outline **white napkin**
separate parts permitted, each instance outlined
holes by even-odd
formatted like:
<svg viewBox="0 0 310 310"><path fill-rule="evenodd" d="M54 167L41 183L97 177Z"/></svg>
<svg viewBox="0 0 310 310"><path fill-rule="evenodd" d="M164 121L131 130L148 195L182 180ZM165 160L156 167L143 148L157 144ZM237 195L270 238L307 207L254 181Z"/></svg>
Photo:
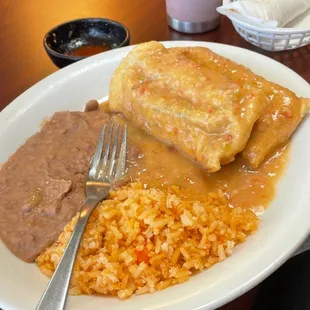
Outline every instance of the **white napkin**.
<svg viewBox="0 0 310 310"><path fill-rule="evenodd" d="M218 12L229 17L231 16L247 23L265 28L270 28L283 27L296 18L310 9L310 0L241 0L229 3L217 8Z"/></svg>

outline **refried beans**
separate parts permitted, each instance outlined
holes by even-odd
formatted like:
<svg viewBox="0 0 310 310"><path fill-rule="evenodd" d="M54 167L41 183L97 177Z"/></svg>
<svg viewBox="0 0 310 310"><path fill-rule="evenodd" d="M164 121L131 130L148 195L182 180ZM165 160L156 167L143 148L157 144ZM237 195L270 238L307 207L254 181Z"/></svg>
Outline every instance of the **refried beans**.
<svg viewBox="0 0 310 310"><path fill-rule="evenodd" d="M90 102L86 107L85 112L56 112L51 119L45 122L41 130L26 141L9 159L2 167L0 171L0 236L6 246L18 257L27 262L32 262L41 252L55 241L64 227L80 209L85 198L84 190L90 159L94 152L102 129L104 124L111 121L111 117L98 108L97 102ZM131 155L135 152L127 152Z"/></svg>

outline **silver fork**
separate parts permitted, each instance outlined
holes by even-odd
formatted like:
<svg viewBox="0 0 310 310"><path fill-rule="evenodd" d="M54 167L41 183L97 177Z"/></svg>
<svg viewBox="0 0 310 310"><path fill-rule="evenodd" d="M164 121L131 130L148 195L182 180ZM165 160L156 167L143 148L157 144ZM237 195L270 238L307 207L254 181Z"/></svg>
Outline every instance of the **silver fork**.
<svg viewBox="0 0 310 310"><path fill-rule="evenodd" d="M118 143L120 135L119 124L109 126L105 125L103 129L95 152L90 164L90 168L86 185L86 199L80 213L77 223L63 255L55 271L36 308L38 310L60 310L64 309L65 305L72 272L81 239L87 222L90 215L97 204L108 197L109 191L112 185L123 177L125 173L126 163L127 135L127 127L125 126L124 132L122 138L120 147L118 147Z"/></svg>

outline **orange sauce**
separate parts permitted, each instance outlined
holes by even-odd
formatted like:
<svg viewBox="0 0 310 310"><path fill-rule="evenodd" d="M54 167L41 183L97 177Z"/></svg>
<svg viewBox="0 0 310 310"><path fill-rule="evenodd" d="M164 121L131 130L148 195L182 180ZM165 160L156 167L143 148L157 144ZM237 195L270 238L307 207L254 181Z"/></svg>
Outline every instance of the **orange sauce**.
<svg viewBox="0 0 310 310"><path fill-rule="evenodd" d="M129 168L128 172L132 181L139 181L152 187L160 188L164 188L170 185L176 185L188 190L189 195L194 199L199 199L199 197L211 192L223 191L229 199L232 206L252 209L255 213L260 214L262 213L274 197L276 190L276 185L284 170L288 159L289 146L285 145L281 147L266 160L257 170L253 170L240 155L235 161L223 167L219 172L213 173L208 173L201 167L186 158L177 151L159 141L135 127L126 120L117 117L117 121L128 125L128 136L129 142L137 147L140 153L137 160L130 162Z"/></svg>
<svg viewBox="0 0 310 310"><path fill-rule="evenodd" d="M110 50L112 48L108 45L85 45L87 46L82 46L71 51L67 53L65 53L66 55L75 56L89 56L93 55Z"/></svg>

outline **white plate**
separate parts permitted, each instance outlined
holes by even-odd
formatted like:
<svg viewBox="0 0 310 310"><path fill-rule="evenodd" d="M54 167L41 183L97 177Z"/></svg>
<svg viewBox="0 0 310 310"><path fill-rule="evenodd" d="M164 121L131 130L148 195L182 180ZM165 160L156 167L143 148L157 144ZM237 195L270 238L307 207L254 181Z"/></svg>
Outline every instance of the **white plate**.
<svg viewBox="0 0 310 310"><path fill-rule="evenodd" d="M272 204L262 217L262 223L258 232L237 248L233 256L221 263L193 277L187 282L150 295L135 296L123 302L115 298L85 296L69 297L68 309L120 309L179 309L214 309L244 293L261 281L282 264L301 244L308 235L310 228L310 176L307 172L307 167L310 157L310 146L309 142L310 122L305 120L294 136L289 165L283 178L278 187L278 195ZM0 113L0 162L4 162L28 137L38 131L42 120L60 110L81 110L88 99L99 98L108 95L110 77L120 61L132 47L126 47L91 57L60 70L40 82L25 92ZM48 282L48 278L41 274L36 265L23 263L8 251L3 244L0 244L0 307L5 310L14 309L34 309ZM221 44L187 41L164 42L166 46L206 46L216 52L250 68L256 73L291 89L299 96L310 97L310 85L290 69L271 59L247 50Z"/></svg>

